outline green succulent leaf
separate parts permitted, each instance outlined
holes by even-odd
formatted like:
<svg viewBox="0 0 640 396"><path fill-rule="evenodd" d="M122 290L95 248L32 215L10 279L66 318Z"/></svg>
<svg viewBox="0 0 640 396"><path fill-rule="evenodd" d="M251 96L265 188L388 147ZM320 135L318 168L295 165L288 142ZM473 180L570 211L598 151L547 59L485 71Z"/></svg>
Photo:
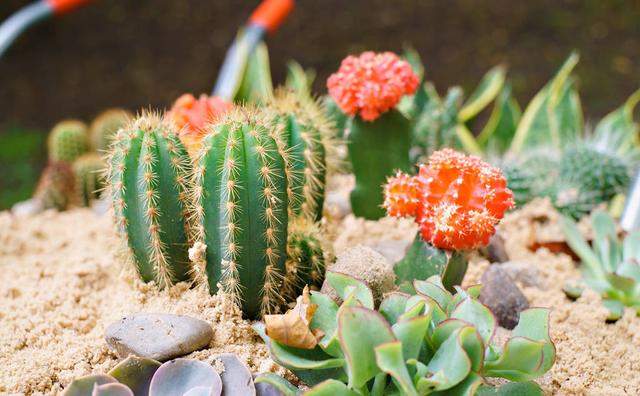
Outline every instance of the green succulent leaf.
<svg viewBox="0 0 640 396"><path fill-rule="evenodd" d="M451 318L456 319L460 319L471 324L476 328L482 339L485 345L489 344L494 334L497 325L495 317L488 308L481 303L475 300L470 297L466 297L454 308L451 314Z"/></svg>
<svg viewBox="0 0 640 396"><path fill-rule="evenodd" d="M482 374L486 376L499 377L505 378L514 381L527 381L535 378L539 376L540 369L544 359L544 354L543 349L545 344L541 341L536 341L520 336L516 336L509 339L505 345L501 355L496 361L486 361Z"/></svg>
<svg viewBox="0 0 640 396"><path fill-rule="evenodd" d="M374 302L373 295L371 291L364 282L356 279L345 274L331 271L327 271L326 276L326 280L329 284L336 292L341 299L345 300L352 294L365 308L374 309Z"/></svg>
<svg viewBox="0 0 640 396"><path fill-rule="evenodd" d="M624 261L629 261L634 260L640 263L640 231L633 231L628 234L625 239L623 245L623 257Z"/></svg>
<svg viewBox="0 0 640 396"><path fill-rule="evenodd" d="M108 375L100 374L93 374L74 379L70 385L64 390L63 395L66 396L84 396L89 395L92 393L94 386L112 383L117 383L116 379Z"/></svg>
<svg viewBox="0 0 640 396"><path fill-rule="evenodd" d="M329 379L315 386L311 389L304 393L305 396L361 396L360 394L350 389L343 383L339 381L333 379Z"/></svg>
<svg viewBox="0 0 640 396"><path fill-rule="evenodd" d="M464 380L471 371L472 364L463 347L462 337L464 337L464 329L458 329L441 345L427 366L427 369L430 376L419 378L417 382L417 388L420 394L426 394L435 391L450 389Z"/></svg>
<svg viewBox="0 0 640 396"><path fill-rule="evenodd" d="M127 386L137 395L147 395L149 391L149 387L153 376L157 370L162 364L154 359L142 358L132 355L130 355L113 368L108 374L114 378L119 382Z"/></svg>
<svg viewBox="0 0 640 396"><path fill-rule="evenodd" d="M437 349L456 332L462 332L461 342L463 347L471 361L473 371L478 371L482 368L484 359L484 345L479 333L469 323L459 319L447 319L439 324L435 329L431 337L431 343L433 347Z"/></svg>
<svg viewBox="0 0 640 396"><path fill-rule="evenodd" d="M413 284L416 292L420 295L428 296L436 302L443 310L447 308L453 297L450 292L446 290L439 276L435 275L430 277L425 281L419 280L415 280Z"/></svg>
<svg viewBox="0 0 640 396"><path fill-rule="evenodd" d="M396 323L401 315L405 313L405 309L407 305L410 295L405 293L397 292L393 292L385 296L379 307L379 311L385 318L390 324Z"/></svg>
<svg viewBox="0 0 640 396"><path fill-rule="evenodd" d="M484 382L483 378L475 373L471 372L463 381L452 388L442 391L432 393L432 396L473 396L477 394L477 391Z"/></svg>
<svg viewBox="0 0 640 396"><path fill-rule="evenodd" d="M550 335L550 327L549 322L550 310L546 308L530 308L521 312L518 324L512 331L513 336L525 337L536 341L540 341L544 343L543 350L543 361L538 372L538 376L547 372L553 365L555 361L556 351L555 346L551 340Z"/></svg>
<svg viewBox="0 0 640 396"><path fill-rule="evenodd" d="M274 387L281 392L283 396L298 396L302 394L300 390L285 379L277 374L271 373L261 373L256 376L254 380L255 383L266 383Z"/></svg>
<svg viewBox="0 0 640 396"><path fill-rule="evenodd" d="M338 335L345 357L350 388L360 388L381 371L375 362L375 355L374 348L378 345L396 340L389 325L378 312L362 307L342 307L338 315Z"/></svg>
<svg viewBox="0 0 640 396"><path fill-rule="evenodd" d="M542 388L534 382L521 382L519 383L508 383L497 388L492 386L486 385L481 386L477 391L476 396L543 396Z"/></svg>
<svg viewBox="0 0 640 396"><path fill-rule="evenodd" d="M404 346L401 341L395 341L377 346L375 350L376 361L379 368L384 372L390 375L397 387L401 390L403 395L412 396L418 396L418 393L414 385L406 365L403 353Z"/></svg>
<svg viewBox="0 0 640 396"><path fill-rule="evenodd" d="M401 342L403 355L407 359L417 359L424 342L430 323L431 312L426 315L419 316L408 320L402 320L392 326L392 331L396 338Z"/></svg>
<svg viewBox="0 0 640 396"><path fill-rule="evenodd" d="M343 356L337 336L337 316L339 308L337 304L327 295L317 292L312 292L310 298L311 303L318 306L311 321L310 326L311 330L320 329L324 335L319 341L319 345L325 352L334 357L342 358Z"/></svg>
<svg viewBox="0 0 640 396"><path fill-rule="evenodd" d="M589 272L595 276L602 278L605 276L598 257L591 249L591 248L582 235L575 222L570 218L563 216L561 222L567 243L571 248L581 259L584 266L588 268Z"/></svg>
<svg viewBox="0 0 640 396"><path fill-rule="evenodd" d="M621 318L624 312L624 305L621 301L617 300L609 299L603 299L602 303L609 312L609 314L606 319L610 321L615 321Z"/></svg>
<svg viewBox="0 0 640 396"><path fill-rule="evenodd" d="M463 123L467 122L478 114L496 98L504 84L506 76L506 70L504 66L496 66L489 70L483 77L479 84L470 96L459 112L458 119Z"/></svg>

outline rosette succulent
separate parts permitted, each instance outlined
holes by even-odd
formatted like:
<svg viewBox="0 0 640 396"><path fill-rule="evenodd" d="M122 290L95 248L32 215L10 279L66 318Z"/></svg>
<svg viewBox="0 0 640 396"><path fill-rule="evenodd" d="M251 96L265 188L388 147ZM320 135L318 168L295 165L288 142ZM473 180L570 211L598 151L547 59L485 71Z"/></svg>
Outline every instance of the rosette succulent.
<svg viewBox="0 0 640 396"><path fill-rule="evenodd" d="M594 237L591 247L585 239L574 222L568 218L563 218L563 226L567 242L572 249L581 259L582 282L602 296L603 303L610 313L609 320L615 320L621 317L625 306L633 308L640 316L640 231L633 231L621 240L618 236L618 232L614 220L608 213L600 211L593 214L592 223ZM581 288L566 286L565 291L571 298L577 298L582 292Z"/></svg>
<svg viewBox="0 0 640 396"><path fill-rule="evenodd" d="M551 368L555 360L555 348L549 336L549 310L541 308L528 309L521 313L519 322L503 346L495 342L496 321L488 308L476 300L481 286L474 286L466 290L456 287L457 294L450 294L443 286L438 276L413 283L413 295L397 292L387 295L376 311L371 290L363 283L346 275L329 271L326 279L343 301L340 306L327 295L317 292L311 294L309 307L313 315L309 323L310 330L321 337L313 349L305 349L289 346L273 339L262 324L254 326L266 342L273 359L281 365L291 370L304 382L312 387L304 395L457 395L496 394L496 389L486 384L485 377L497 377L520 383L507 385L516 394L541 394L540 388L532 380L541 376ZM272 383L288 396L303 393L286 386L286 381L273 376L259 376L257 380Z"/></svg>
<svg viewBox="0 0 640 396"><path fill-rule="evenodd" d="M356 179L356 185L351 194L352 209L355 215L376 220L384 215L384 211L381 207L382 199L379 188L395 170L409 171L411 166L409 159L409 154L411 139L411 123L407 117L396 108L403 96L413 94L417 88L420 81L408 62L402 60L395 54L388 52L383 53L365 52L358 56L349 56L343 60L338 71L329 77L327 84L329 94L343 113L349 116L348 126L349 154Z"/></svg>
<svg viewBox="0 0 640 396"><path fill-rule="evenodd" d="M424 278L436 274L440 274L449 290L461 281L467 266L464 252L487 245L504 213L514 205L512 192L506 187L506 180L500 170L487 164L477 157L465 155L450 149L443 149L432 154L427 165L420 165L418 176L410 176L400 172L389 179L384 189L385 197L384 205L389 215L400 217L413 216L421 229L406 257L394 267L398 280L401 284L414 279Z"/></svg>

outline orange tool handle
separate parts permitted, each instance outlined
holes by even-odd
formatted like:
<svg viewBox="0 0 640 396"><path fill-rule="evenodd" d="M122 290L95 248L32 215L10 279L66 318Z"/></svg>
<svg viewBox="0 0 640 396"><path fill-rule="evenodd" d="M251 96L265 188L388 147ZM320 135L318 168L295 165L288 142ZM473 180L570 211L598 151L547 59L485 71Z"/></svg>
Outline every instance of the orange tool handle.
<svg viewBox="0 0 640 396"><path fill-rule="evenodd" d="M88 3L91 0L43 0L52 7L53 10L56 15L60 15L71 11L75 9Z"/></svg>
<svg viewBox="0 0 640 396"><path fill-rule="evenodd" d="M264 0L252 14L249 20L250 24L255 24L263 26L269 32L273 32L278 29L278 28L290 13L294 7L294 0Z"/></svg>

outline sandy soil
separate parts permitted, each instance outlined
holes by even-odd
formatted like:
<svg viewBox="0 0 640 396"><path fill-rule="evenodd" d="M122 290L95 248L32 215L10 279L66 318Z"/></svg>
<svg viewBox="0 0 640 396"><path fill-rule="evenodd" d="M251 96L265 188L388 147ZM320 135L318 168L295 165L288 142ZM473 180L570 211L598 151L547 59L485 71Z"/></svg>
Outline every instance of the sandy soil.
<svg viewBox="0 0 640 396"><path fill-rule="evenodd" d="M104 327L124 315L140 311L186 314L208 321L213 327L215 335L208 349L193 353L191 357L211 361L219 352L235 352L255 371L284 371L271 362L264 347L238 312L221 297L181 285L161 292L152 285L141 284L121 265L123 261L115 255L117 243L108 215L100 217L85 208L62 213L49 212L27 219L19 219L6 212L0 213L0 394L57 394L76 376L108 370L117 363L116 357L108 348L103 338ZM640 395L640 319L630 310L615 324L605 324L606 313L595 294L587 293L576 302L569 301L561 290L563 283L578 276L575 266L566 255L555 256L543 249L531 254L525 246L539 228L541 204L537 203L506 217L500 229L512 259L525 260L538 270L541 286L522 288L533 306L548 306L552 308L552 335L558 350L557 364L540 382L548 395ZM348 216L343 220L332 220L326 226L333 230L336 252L358 244L373 244L387 239L412 239L414 230L408 222L388 219L378 222L368 222ZM465 283L477 282L488 263L478 256L471 265ZM548 207L545 225L556 220Z"/></svg>

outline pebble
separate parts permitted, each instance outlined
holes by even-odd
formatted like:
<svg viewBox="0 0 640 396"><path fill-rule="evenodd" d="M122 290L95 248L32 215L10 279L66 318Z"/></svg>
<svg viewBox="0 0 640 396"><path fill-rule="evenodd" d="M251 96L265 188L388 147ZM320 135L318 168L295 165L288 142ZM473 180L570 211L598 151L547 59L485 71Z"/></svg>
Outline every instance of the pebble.
<svg viewBox="0 0 640 396"><path fill-rule="evenodd" d="M482 287L479 300L489 308L495 315L499 325L508 329L513 329L518 323L520 312L529 307L529 304L526 298L505 270L497 265L490 265L481 278Z"/></svg>
<svg viewBox="0 0 640 396"><path fill-rule="evenodd" d="M539 272L537 268L534 264L524 261L508 261L498 265L511 277L514 282L520 283L523 287L535 287L542 288L542 284L540 280Z"/></svg>
<svg viewBox="0 0 640 396"><path fill-rule="evenodd" d="M125 358L131 354L141 357L154 359L162 362L185 355L208 346L213 336L213 330L207 322L187 316L167 314L147 313L138 313L122 319L108 326L105 332L105 338L108 345L114 349L120 358Z"/></svg>
<svg viewBox="0 0 640 396"><path fill-rule="evenodd" d="M223 364L225 369L220 375L222 380L223 387L222 396L256 396L256 388L254 384L252 375L248 368L239 360L235 354L229 353L217 355L216 359L220 360Z"/></svg>

